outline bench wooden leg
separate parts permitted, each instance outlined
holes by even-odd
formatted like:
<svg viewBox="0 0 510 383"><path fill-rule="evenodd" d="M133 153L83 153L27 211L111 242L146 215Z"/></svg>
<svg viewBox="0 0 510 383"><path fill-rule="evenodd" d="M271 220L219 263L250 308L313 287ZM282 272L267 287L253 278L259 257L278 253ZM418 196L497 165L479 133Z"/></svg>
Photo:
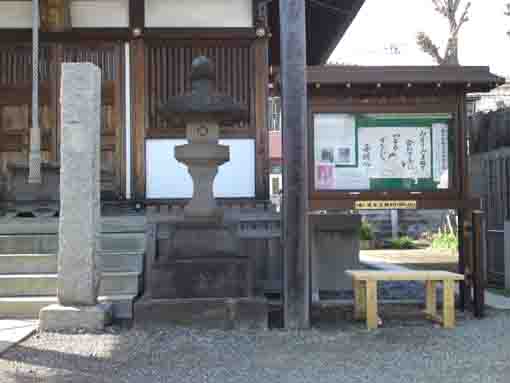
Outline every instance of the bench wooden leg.
<svg viewBox="0 0 510 383"><path fill-rule="evenodd" d="M378 319L377 286L377 282L372 280L368 280L370 281L366 281L366 321L368 329L376 329L378 326Z"/></svg>
<svg viewBox="0 0 510 383"><path fill-rule="evenodd" d="M364 281L354 280L353 279L354 302L354 320L361 320L366 318L366 289Z"/></svg>
<svg viewBox="0 0 510 383"><path fill-rule="evenodd" d="M455 282L452 280L443 280L443 324L444 328L455 328L455 304L454 300L455 294Z"/></svg>
<svg viewBox="0 0 510 383"><path fill-rule="evenodd" d="M426 313L432 317L436 317L437 315L437 307L436 286L436 281L426 281Z"/></svg>

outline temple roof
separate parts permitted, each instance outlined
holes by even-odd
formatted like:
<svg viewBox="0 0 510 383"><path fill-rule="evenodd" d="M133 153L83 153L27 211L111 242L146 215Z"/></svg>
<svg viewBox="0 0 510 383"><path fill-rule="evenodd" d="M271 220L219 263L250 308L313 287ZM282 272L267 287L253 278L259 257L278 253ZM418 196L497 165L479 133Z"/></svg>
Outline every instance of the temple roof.
<svg viewBox="0 0 510 383"><path fill-rule="evenodd" d="M306 0L307 12L307 65L316 65L325 63L339 42L359 11L365 0ZM279 66L280 60L280 41L279 18L279 0L272 0L268 5L270 33L272 33L270 55L270 64L274 66Z"/></svg>

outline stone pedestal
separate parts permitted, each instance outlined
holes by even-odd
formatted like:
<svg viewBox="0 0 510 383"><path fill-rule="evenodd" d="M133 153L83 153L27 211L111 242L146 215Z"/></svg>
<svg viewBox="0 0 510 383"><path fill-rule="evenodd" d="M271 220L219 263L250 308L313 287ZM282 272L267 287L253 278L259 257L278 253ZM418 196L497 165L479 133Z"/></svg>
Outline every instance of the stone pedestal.
<svg viewBox="0 0 510 383"><path fill-rule="evenodd" d="M345 274L345 270L362 268L359 258L359 240L361 221L361 216L357 215L333 214L325 215L310 215L310 231L312 270L312 299L317 302L319 295L319 291L330 293L337 293L343 290L352 290L352 279Z"/></svg>
<svg viewBox="0 0 510 383"><path fill-rule="evenodd" d="M96 256L96 243L100 227L100 128L101 76L99 68L91 64L63 64L61 96L62 124L60 182L60 206L58 268L58 288L57 292L59 304L44 308L40 314L40 328L46 330L59 330L74 327L98 330L102 329L111 316L108 307L98 305L97 297L99 288L101 268L98 262L100 258Z"/></svg>
<svg viewBox="0 0 510 383"><path fill-rule="evenodd" d="M250 260L245 257L240 256L240 243L237 233L237 225L217 222L194 222L190 220L169 224L159 232L156 246L158 254L152 264L150 280L151 284L150 289L152 298L163 299L246 297L251 295L252 290L250 274L251 273Z"/></svg>

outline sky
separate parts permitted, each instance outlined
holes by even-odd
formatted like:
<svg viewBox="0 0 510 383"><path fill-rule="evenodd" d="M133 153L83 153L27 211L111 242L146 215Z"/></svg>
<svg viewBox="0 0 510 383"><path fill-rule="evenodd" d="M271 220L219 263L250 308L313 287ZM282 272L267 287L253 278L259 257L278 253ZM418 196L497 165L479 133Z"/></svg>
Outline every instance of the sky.
<svg viewBox="0 0 510 383"><path fill-rule="evenodd" d="M435 64L431 57L420 51L416 44L416 34L421 31L428 33L432 40L441 47L441 54L443 54L448 32L447 20L435 12L432 0L365 0L365 3L331 57L329 62L358 65L431 65ZM462 65L476 65L489 66L493 73L510 78L510 37L506 34L510 27L510 17L503 15L506 9L505 4L510 0L471 0L470 19L462 28L460 35L459 52L459 60ZM390 53L398 50L399 54Z"/></svg>

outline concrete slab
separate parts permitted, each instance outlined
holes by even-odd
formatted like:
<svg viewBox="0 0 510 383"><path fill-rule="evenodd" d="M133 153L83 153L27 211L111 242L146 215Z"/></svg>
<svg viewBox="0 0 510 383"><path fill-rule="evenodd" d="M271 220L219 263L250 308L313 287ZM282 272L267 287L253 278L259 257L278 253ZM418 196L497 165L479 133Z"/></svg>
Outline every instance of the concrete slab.
<svg viewBox="0 0 510 383"><path fill-rule="evenodd" d="M5 319L0 321L0 355L8 349L13 346L21 342L33 334L36 330L38 326L38 320L13 320Z"/></svg>
<svg viewBox="0 0 510 383"><path fill-rule="evenodd" d="M485 303L486 305L495 309L506 310L510 310L510 298L497 294L487 291L485 291Z"/></svg>
<svg viewBox="0 0 510 383"><path fill-rule="evenodd" d="M411 269L399 265L386 262L382 262L379 258L374 257L361 253L360 256L360 262L370 268L381 270L392 271L406 271Z"/></svg>

